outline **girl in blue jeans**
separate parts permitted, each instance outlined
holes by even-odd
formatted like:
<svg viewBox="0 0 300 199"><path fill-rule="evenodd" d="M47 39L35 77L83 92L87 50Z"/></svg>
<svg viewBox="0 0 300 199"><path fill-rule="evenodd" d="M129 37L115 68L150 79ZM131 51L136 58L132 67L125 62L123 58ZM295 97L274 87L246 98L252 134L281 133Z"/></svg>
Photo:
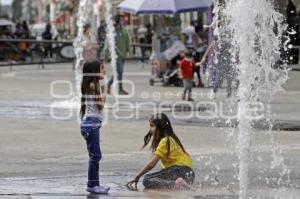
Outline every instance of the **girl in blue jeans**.
<svg viewBox="0 0 300 199"><path fill-rule="evenodd" d="M80 126L82 135L86 141L89 158L88 175L87 192L99 194L107 194L110 188L99 185L99 162L102 156L101 153L99 139L100 141L100 130L103 119L103 109L105 101L105 96L104 67L102 63L98 61L92 62L86 62L83 67L83 77L81 87L81 105L80 112L81 122Z"/></svg>

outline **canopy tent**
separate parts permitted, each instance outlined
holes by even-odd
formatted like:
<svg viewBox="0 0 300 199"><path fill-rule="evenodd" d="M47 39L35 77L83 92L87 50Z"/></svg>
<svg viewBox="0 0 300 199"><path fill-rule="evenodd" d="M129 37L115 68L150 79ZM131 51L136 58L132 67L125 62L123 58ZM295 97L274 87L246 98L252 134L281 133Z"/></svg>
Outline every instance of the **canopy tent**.
<svg viewBox="0 0 300 199"><path fill-rule="evenodd" d="M0 19L0 26L13 26L16 25L12 22L6 19Z"/></svg>
<svg viewBox="0 0 300 199"><path fill-rule="evenodd" d="M212 0L124 0L124 1L120 3L117 7L118 11L124 12L128 12L136 15L143 14L173 14L185 12L199 11L206 10L213 4Z"/></svg>

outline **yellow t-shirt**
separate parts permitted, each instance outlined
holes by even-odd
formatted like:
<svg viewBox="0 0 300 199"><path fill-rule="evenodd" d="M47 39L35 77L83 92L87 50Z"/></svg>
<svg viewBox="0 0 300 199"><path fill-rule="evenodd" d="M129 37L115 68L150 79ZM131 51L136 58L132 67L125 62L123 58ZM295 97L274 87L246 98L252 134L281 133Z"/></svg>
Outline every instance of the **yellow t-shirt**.
<svg viewBox="0 0 300 199"><path fill-rule="evenodd" d="M167 157L167 137L165 137L159 142L158 146L155 151L155 154L160 157L161 161L161 168L164 169L175 165L182 166L186 166L192 168L192 160L190 156L184 152L181 148L172 137L169 137L170 143L170 148L169 157Z"/></svg>

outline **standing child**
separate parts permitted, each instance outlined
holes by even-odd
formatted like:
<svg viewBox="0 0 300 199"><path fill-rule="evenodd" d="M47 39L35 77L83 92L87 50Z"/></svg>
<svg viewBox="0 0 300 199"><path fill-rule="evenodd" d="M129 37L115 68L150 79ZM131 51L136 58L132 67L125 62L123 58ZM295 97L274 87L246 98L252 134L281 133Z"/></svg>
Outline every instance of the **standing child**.
<svg viewBox="0 0 300 199"><path fill-rule="evenodd" d="M149 162L138 174L134 179L127 184L128 188L133 190L137 190L137 184L142 176L148 172L155 167L159 160L161 161L161 171L146 175L143 180L143 184L145 188L152 189L166 189L183 188L189 185L193 184L195 176L194 172L192 168L192 160L189 154L185 150L179 139L174 132L170 121L165 113L155 114L149 121L150 125L150 129L148 133L144 139L144 144L143 148L147 146L153 136L151 147L153 152L153 156Z"/></svg>
<svg viewBox="0 0 300 199"><path fill-rule="evenodd" d="M196 65L194 61L193 56L191 52L186 52L184 57L185 58L181 60L179 64L179 73L180 77L183 81L184 89L182 96L182 100L193 101L194 101L191 96L192 95L193 79L194 69L196 66Z"/></svg>
<svg viewBox="0 0 300 199"><path fill-rule="evenodd" d="M103 119L103 109L105 101L105 95L104 68L103 64L98 61L92 62L86 62L83 67L83 77L81 87L81 103L80 116L82 120L80 126L82 135L86 141L88 153L89 153L88 181L86 190L89 192L99 194L107 194L109 190L109 187L100 186L99 181L99 162L102 156L99 143L100 135L100 130Z"/></svg>

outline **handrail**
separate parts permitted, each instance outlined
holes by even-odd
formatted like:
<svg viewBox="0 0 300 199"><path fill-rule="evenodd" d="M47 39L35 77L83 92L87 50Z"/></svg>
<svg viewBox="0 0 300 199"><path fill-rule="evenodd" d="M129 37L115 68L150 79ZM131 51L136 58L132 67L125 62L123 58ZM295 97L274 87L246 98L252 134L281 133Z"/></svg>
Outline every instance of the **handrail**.
<svg viewBox="0 0 300 199"><path fill-rule="evenodd" d="M73 41L69 41L63 40L62 41L56 40L41 40L25 39L0 39L0 42L8 42L17 43L21 42L34 43L56 43L71 44L73 43Z"/></svg>
<svg viewBox="0 0 300 199"><path fill-rule="evenodd" d="M65 57L66 53L70 53L71 47L73 50L73 40L45 40L23 39L12 39L14 38L5 39L1 38L0 41L0 46L5 46L7 50L3 49L0 50L4 54L0 54L3 59L0 60L0 67L19 65L37 64L42 65L43 69L44 64L74 62L75 55L73 54L74 57L66 56ZM149 51L152 48L152 44L136 43L131 43L130 48L131 48L129 56L126 60L131 60L142 59L140 50L144 49ZM51 48L51 52L54 56L50 58L44 54L47 48ZM23 50L18 46L22 43L27 43L27 49ZM148 59L149 53L143 58L144 59ZM99 43L99 47L101 46ZM101 53L100 51L97 53ZM47 52L50 53L50 51Z"/></svg>

